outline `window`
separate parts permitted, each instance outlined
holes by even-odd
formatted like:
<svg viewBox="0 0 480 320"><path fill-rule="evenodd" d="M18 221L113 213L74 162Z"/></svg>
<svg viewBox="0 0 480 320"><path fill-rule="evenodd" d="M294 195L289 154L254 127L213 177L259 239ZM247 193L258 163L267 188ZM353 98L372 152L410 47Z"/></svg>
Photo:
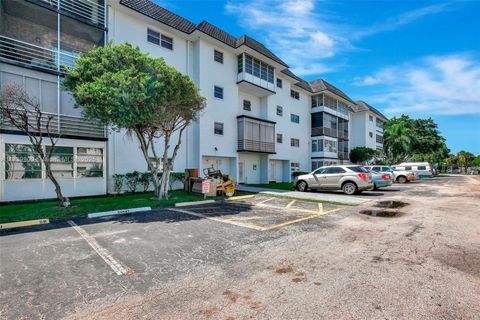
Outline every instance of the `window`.
<svg viewBox="0 0 480 320"><path fill-rule="evenodd" d="M334 111L337 111L337 101L336 99L326 95L323 98L324 106Z"/></svg>
<svg viewBox="0 0 480 320"><path fill-rule="evenodd" d="M369 116L369 120L373 122L373 118L370 114Z"/></svg>
<svg viewBox="0 0 480 320"><path fill-rule="evenodd" d="M344 173L346 172L343 168L339 167L328 167L327 169L326 167L325 174L335 174Z"/></svg>
<svg viewBox="0 0 480 320"><path fill-rule="evenodd" d="M282 80L283 79L277 78L276 81L276 85L278 88L282 88L283 85Z"/></svg>
<svg viewBox="0 0 480 320"><path fill-rule="evenodd" d="M214 61L218 62L223 64L223 52L222 52L215 50L214 51Z"/></svg>
<svg viewBox="0 0 480 320"><path fill-rule="evenodd" d="M300 122L300 118L299 115L293 114L291 114L291 122L295 123L299 123Z"/></svg>
<svg viewBox="0 0 480 320"><path fill-rule="evenodd" d="M364 168L360 166L355 166L353 167L349 167L350 170L354 172L365 173L369 172Z"/></svg>
<svg viewBox="0 0 480 320"><path fill-rule="evenodd" d="M251 111L251 102L248 100L243 100L243 110L247 111Z"/></svg>
<svg viewBox="0 0 480 320"><path fill-rule="evenodd" d="M260 62L259 60L253 59L253 75L257 77L260 77Z"/></svg>
<svg viewBox="0 0 480 320"><path fill-rule="evenodd" d="M330 140L326 140L325 138L324 143L324 151L327 152L337 153L338 149L337 148L337 141Z"/></svg>
<svg viewBox="0 0 480 320"><path fill-rule="evenodd" d="M77 147L77 177L82 177L86 178L91 177L103 177L103 149L99 148L95 148Z"/></svg>
<svg viewBox="0 0 480 320"><path fill-rule="evenodd" d="M299 147L300 141L299 139L295 138L291 138L291 146L294 147Z"/></svg>
<svg viewBox="0 0 480 320"><path fill-rule="evenodd" d="M52 151L52 146L46 146L46 154L52 152L52 155L50 159L51 164L51 168L53 175L57 178L74 178L74 154L73 147L55 146Z"/></svg>
<svg viewBox="0 0 480 320"><path fill-rule="evenodd" d="M224 131L224 124L219 122L215 122L214 125L214 134L221 135L223 135Z"/></svg>
<svg viewBox="0 0 480 320"><path fill-rule="evenodd" d="M300 163L296 162L291 162L291 172L301 171L300 170Z"/></svg>
<svg viewBox="0 0 480 320"><path fill-rule="evenodd" d="M42 179L42 164L38 153L36 153L31 145L11 144L5 144L5 179L11 180L18 179Z"/></svg>
<svg viewBox="0 0 480 320"><path fill-rule="evenodd" d="M312 138L312 152L323 152L324 150L324 139L316 139Z"/></svg>
<svg viewBox="0 0 480 320"><path fill-rule="evenodd" d="M160 33L152 30L151 29L147 29L147 41L157 45L160 45Z"/></svg>
<svg viewBox="0 0 480 320"><path fill-rule="evenodd" d="M291 97L295 99L299 100L299 92L295 91L296 90L291 90L290 93Z"/></svg>
<svg viewBox="0 0 480 320"><path fill-rule="evenodd" d="M223 99L223 88L218 86L214 86L214 95L216 98Z"/></svg>
<svg viewBox="0 0 480 320"><path fill-rule="evenodd" d="M373 133L371 132L369 132L369 137L372 138L373 138Z"/></svg>
<svg viewBox="0 0 480 320"><path fill-rule="evenodd" d="M381 135L376 134L376 142L382 144L383 144L383 136Z"/></svg>
<svg viewBox="0 0 480 320"><path fill-rule="evenodd" d="M147 29L147 41L157 45L161 45L163 47L168 49L173 50L173 38L166 36L155 31L150 29Z"/></svg>
<svg viewBox="0 0 480 320"><path fill-rule="evenodd" d="M238 73L244 72L243 71L243 55L239 55L238 57L237 55L237 61Z"/></svg>
<svg viewBox="0 0 480 320"><path fill-rule="evenodd" d="M278 105L277 104L276 113L278 116L283 116L283 107Z"/></svg>
<svg viewBox="0 0 480 320"><path fill-rule="evenodd" d="M245 58L245 72L251 74L253 74L253 57L246 55Z"/></svg>
<svg viewBox="0 0 480 320"><path fill-rule="evenodd" d="M408 171L412 170L412 167L410 166L405 166L405 170Z"/></svg>
<svg viewBox="0 0 480 320"><path fill-rule="evenodd" d="M276 134L276 139L277 143L283 143L283 135L279 133Z"/></svg>
<svg viewBox="0 0 480 320"><path fill-rule="evenodd" d="M417 170L427 170L426 166L419 166L418 165Z"/></svg>
<svg viewBox="0 0 480 320"><path fill-rule="evenodd" d="M377 118L376 121L376 127L379 129L383 129L383 122Z"/></svg>
<svg viewBox="0 0 480 320"><path fill-rule="evenodd" d="M161 46L168 49L173 50L173 38L166 36L162 34L161 37Z"/></svg>
<svg viewBox="0 0 480 320"><path fill-rule="evenodd" d="M245 54L245 72L273 84L274 82L274 68L267 64L258 60L247 54ZM243 67L243 57L241 54L238 58L238 73L242 72L244 68Z"/></svg>

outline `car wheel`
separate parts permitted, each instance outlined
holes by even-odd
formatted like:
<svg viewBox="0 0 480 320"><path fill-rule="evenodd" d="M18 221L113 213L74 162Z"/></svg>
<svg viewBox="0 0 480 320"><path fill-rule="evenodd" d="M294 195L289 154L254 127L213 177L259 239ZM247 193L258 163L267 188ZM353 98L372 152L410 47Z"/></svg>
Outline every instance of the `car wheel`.
<svg viewBox="0 0 480 320"><path fill-rule="evenodd" d="M379 189L375 184L372 190L377 191Z"/></svg>
<svg viewBox="0 0 480 320"><path fill-rule="evenodd" d="M303 192L307 191L308 187L307 183L304 181L299 181L296 186L296 189L301 192Z"/></svg>
<svg viewBox="0 0 480 320"><path fill-rule="evenodd" d="M342 189L345 194L350 195L356 194L358 191L358 189L355 183L351 182L347 182L343 185Z"/></svg>
<svg viewBox="0 0 480 320"><path fill-rule="evenodd" d="M404 176L399 176L397 179L398 183L401 183L402 184L407 182L407 178Z"/></svg>

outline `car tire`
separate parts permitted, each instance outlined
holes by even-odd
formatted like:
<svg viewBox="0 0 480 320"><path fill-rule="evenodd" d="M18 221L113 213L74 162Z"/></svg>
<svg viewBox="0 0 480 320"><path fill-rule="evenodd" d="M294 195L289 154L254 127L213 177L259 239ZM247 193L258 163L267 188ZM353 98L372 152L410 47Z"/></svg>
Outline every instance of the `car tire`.
<svg viewBox="0 0 480 320"><path fill-rule="evenodd" d="M298 181L296 185L296 189L301 192L306 192L308 189L308 185L305 181L301 180L299 181Z"/></svg>
<svg viewBox="0 0 480 320"><path fill-rule="evenodd" d="M372 190L374 191L377 191L379 189L375 184Z"/></svg>
<svg viewBox="0 0 480 320"><path fill-rule="evenodd" d="M397 178L397 182L401 184L403 184L407 182L409 180L404 176L400 176Z"/></svg>
<svg viewBox="0 0 480 320"><path fill-rule="evenodd" d="M358 188L356 184L352 182L347 182L343 184L342 189L343 192L348 195L353 195L357 193L358 193Z"/></svg>

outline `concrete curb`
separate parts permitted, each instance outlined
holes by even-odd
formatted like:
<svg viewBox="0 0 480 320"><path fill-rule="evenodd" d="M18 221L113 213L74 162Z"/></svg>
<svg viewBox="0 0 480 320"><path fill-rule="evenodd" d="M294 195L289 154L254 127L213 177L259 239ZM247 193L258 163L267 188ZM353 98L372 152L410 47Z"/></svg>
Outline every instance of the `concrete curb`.
<svg viewBox="0 0 480 320"><path fill-rule="evenodd" d="M107 216L118 215L127 214L135 212L146 211L152 211L151 207L138 207L140 208L135 208L116 210L111 211L92 213L88 214L88 218L94 218Z"/></svg>
<svg viewBox="0 0 480 320"><path fill-rule="evenodd" d="M216 201L214 200L203 200L201 201L183 202L179 203L175 203L175 207L191 206L193 205L206 204L213 203Z"/></svg>
<svg viewBox="0 0 480 320"><path fill-rule="evenodd" d="M0 230L5 229L10 229L14 228L30 226L35 225L47 224L50 223L49 219L38 219L34 220L30 220L26 221L15 222L0 224Z"/></svg>

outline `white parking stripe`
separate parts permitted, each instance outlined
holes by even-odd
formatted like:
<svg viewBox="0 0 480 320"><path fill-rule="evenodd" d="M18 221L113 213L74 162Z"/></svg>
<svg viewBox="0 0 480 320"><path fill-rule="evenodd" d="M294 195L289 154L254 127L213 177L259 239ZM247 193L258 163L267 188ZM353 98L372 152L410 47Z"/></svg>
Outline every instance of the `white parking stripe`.
<svg viewBox="0 0 480 320"><path fill-rule="evenodd" d="M95 239L86 232L86 231L71 220L67 221L95 251L111 268L117 275L129 275L133 273L133 270L125 267L115 259L113 257L105 248L101 247Z"/></svg>

